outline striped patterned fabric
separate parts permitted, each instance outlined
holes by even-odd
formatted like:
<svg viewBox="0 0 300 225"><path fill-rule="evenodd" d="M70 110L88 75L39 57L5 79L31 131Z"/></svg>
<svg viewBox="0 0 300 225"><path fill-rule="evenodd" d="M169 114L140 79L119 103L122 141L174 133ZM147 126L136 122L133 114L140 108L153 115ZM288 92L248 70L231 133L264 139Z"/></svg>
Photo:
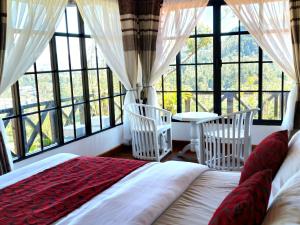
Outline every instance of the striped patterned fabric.
<svg viewBox="0 0 300 225"><path fill-rule="evenodd" d="M122 29L124 50L127 73L132 75L132 72L137 70L138 57L140 57L142 69L143 79L143 86L147 85L149 82L151 70L155 59L156 43L159 21L160 6L161 0L118 0L119 4L120 13L121 19L121 25ZM136 76L132 77L132 79L136 79ZM133 83L133 80L130 82Z"/></svg>
<svg viewBox="0 0 300 225"><path fill-rule="evenodd" d="M2 133L0 131L0 175L6 174L7 173L11 171L11 167L9 161L9 159L7 153L8 153L6 147Z"/></svg>
<svg viewBox="0 0 300 225"><path fill-rule="evenodd" d="M118 0L120 13L121 23L122 34L124 50L126 69L128 77L133 89L135 89L137 81L138 69L138 19L136 13L136 0Z"/></svg>
<svg viewBox="0 0 300 225"><path fill-rule="evenodd" d="M295 112L294 125L294 129L300 129L300 0L290 0L290 16L292 40L294 57L294 61L295 69L298 85L298 100L296 104Z"/></svg>
<svg viewBox="0 0 300 225"><path fill-rule="evenodd" d="M0 83L2 79L2 76L3 66L4 60L5 45L6 39L6 35L7 17L7 0L1 0L0 3Z"/></svg>
<svg viewBox="0 0 300 225"><path fill-rule="evenodd" d="M137 6L137 10L139 26L139 54L141 62L142 71L143 79L143 84L144 88L150 87L149 86L151 71L154 63L156 51L156 43L159 24L160 6L160 0L139 0ZM143 97L146 102L147 96L145 95L149 92L144 89L142 99Z"/></svg>

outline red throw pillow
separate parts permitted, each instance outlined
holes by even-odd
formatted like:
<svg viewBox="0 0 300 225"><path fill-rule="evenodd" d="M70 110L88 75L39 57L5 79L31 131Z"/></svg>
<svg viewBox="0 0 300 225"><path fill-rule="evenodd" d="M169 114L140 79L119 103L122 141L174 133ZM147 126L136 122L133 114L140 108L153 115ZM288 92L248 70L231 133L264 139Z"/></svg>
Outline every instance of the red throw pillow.
<svg viewBox="0 0 300 225"><path fill-rule="evenodd" d="M260 225L263 221L266 214L269 198L271 188L272 176L272 170L265 170L256 173L236 188L226 197L218 208L215 212L208 225Z"/></svg>
<svg viewBox="0 0 300 225"><path fill-rule="evenodd" d="M239 184L243 182L255 173L262 170L267 169L272 169L273 180L275 176L286 156L288 151L288 133L285 129L285 131L280 131L273 133L264 139L254 150L246 161L243 169L241 173Z"/></svg>

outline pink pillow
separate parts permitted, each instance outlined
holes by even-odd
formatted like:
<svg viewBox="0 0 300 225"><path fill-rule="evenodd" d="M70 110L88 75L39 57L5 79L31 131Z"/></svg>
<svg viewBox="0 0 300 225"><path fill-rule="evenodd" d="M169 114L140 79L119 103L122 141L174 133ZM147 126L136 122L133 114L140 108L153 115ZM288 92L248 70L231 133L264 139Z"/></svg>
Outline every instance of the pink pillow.
<svg viewBox="0 0 300 225"><path fill-rule="evenodd" d="M243 169L241 175L239 183L240 184L246 180L251 176L257 172L267 169L272 169L272 180L275 176L286 156L288 151L288 133L285 129L285 131L280 131L273 133L264 139L254 150L246 161Z"/></svg>

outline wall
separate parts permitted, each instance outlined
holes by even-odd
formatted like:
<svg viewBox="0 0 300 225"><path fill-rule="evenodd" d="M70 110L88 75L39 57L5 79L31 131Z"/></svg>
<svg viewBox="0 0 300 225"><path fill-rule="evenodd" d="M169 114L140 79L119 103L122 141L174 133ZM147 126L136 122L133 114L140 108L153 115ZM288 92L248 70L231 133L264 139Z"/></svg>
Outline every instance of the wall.
<svg viewBox="0 0 300 225"><path fill-rule="evenodd" d="M38 155L19 162L14 164L15 168L16 169L40 160L53 155L60 153L71 153L81 155L86 155L95 156L103 153L121 144L123 139L123 126L118 126L109 130L91 136L87 138L67 144L63 146Z"/></svg>
<svg viewBox="0 0 300 225"><path fill-rule="evenodd" d="M20 168L24 166L40 160L53 155L60 153L71 153L81 155L88 155L95 156L103 153L121 144L123 140L123 126L119 126L112 129L106 131L72 143L63 146L58 148L33 157L27 159L22 161L15 164L15 169ZM183 122L172 122L173 140L190 140L190 124ZM280 126L270 126L254 125L253 128L253 133L252 144L257 144L265 137L269 134L280 129Z"/></svg>
<svg viewBox="0 0 300 225"><path fill-rule="evenodd" d="M265 137L273 132L280 130L280 126L267 126L259 125L255 125L253 126L252 135L252 144L255 145L259 143ZM189 140L190 138L190 124L185 122L173 122L172 125L172 129L173 133L172 134L173 136L173 140Z"/></svg>

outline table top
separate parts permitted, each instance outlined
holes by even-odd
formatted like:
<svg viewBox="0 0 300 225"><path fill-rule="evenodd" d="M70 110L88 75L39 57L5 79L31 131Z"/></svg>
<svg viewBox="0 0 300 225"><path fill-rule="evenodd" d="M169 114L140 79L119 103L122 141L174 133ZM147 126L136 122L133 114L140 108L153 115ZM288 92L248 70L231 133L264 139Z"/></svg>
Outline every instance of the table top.
<svg viewBox="0 0 300 225"><path fill-rule="evenodd" d="M218 116L219 115L215 113L205 112L184 112L182 113L178 113L174 115L173 114L173 119L181 121L191 122L198 121L206 119L214 118Z"/></svg>

